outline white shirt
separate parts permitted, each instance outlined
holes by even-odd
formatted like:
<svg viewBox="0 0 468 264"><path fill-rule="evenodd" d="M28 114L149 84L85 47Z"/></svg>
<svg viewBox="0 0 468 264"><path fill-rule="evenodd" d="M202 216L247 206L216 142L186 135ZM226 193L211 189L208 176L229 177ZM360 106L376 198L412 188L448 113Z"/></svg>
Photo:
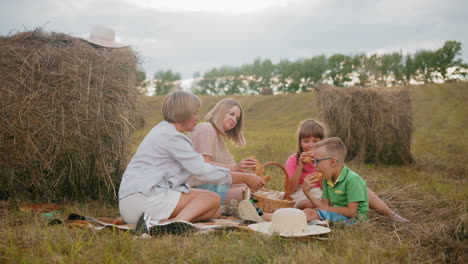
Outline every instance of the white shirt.
<svg viewBox="0 0 468 264"><path fill-rule="evenodd" d="M189 175L195 175L200 183L198 184L210 183L222 185L232 183L229 169L212 165L205 162L201 154L197 153L193 148L192 143L186 135L177 131L174 125L166 121L162 121L157 125L146 135L126 169L123 176L119 191L119 200L133 193L141 193L147 196L154 196L170 189L181 192L188 193L190 190L188 182Z"/></svg>

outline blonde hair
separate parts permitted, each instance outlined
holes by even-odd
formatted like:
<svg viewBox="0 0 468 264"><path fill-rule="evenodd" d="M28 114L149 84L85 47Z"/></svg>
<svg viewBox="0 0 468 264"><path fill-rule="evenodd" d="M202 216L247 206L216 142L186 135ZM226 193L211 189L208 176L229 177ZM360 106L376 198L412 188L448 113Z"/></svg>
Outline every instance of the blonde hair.
<svg viewBox="0 0 468 264"><path fill-rule="evenodd" d="M344 162L347 153L347 149L343 142L340 138L336 137L332 137L323 140L314 145L314 149L318 149L323 147L328 155L336 156L340 161Z"/></svg>
<svg viewBox="0 0 468 264"><path fill-rule="evenodd" d="M164 120L171 123L183 123L189 120L201 105L201 101L199 97L191 93L186 91L178 90L170 93L164 98L162 106L162 112Z"/></svg>
<svg viewBox="0 0 468 264"><path fill-rule="evenodd" d="M323 140L325 136L325 130L324 125L323 125L319 122L309 118L301 122L297 130L297 160L299 163L299 158L301 154L304 150L301 145L301 140L304 138L308 138L313 137L318 138L321 140Z"/></svg>
<svg viewBox="0 0 468 264"><path fill-rule="evenodd" d="M217 103L205 116L205 121L211 123L220 133L228 138L236 144L234 145L241 147L246 145L246 141L242 131L243 127L243 120L244 112L241 105L237 100L230 98L224 98ZM224 131L223 120L225 116L233 106L239 107L241 113L238 121L235 127L227 131Z"/></svg>

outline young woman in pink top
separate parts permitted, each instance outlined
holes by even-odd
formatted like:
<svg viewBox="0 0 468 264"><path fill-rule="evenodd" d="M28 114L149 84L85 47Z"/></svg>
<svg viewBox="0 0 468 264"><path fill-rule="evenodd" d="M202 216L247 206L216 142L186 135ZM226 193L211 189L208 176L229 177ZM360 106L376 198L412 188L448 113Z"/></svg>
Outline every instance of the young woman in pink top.
<svg viewBox="0 0 468 264"><path fill-rule="evenodd" d="M256 161L251 158L244 158L240 162L236 163L233 156L230 152L225 141L230 140L237 146L241 147L245 145L245 139L243 133L243 110L239 102L231 98L226 98L219 101L205 116L205 122L198 124L188 136L192 141L194 149L203 156L205 161L217 166L224 167L230 169L232 178L232 185L218 185L208 181L202 181L196 176L189 177L190 186L194 188L210 190L221 196L222 202L227 204L231 200L242 200L242 189L248 186L252 191L256 191L264 186L265 182L262 178L257 176L247 169L255 167Z"/></svg>

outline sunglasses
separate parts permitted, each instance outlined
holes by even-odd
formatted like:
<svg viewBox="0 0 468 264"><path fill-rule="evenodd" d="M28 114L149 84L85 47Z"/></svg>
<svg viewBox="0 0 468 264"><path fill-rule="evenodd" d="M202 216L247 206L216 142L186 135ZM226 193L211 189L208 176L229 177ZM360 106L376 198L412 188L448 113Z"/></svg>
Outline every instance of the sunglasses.
<svg viewBox="0 0 468 264"><path fill-rule="evenodd" d="M319 159L315 159L313 160L314 164L314 166L318 166L319 162L324 160L335 159L333 157L329 157L327 158ZM339 161L338 159L337 161Z"/></svg>

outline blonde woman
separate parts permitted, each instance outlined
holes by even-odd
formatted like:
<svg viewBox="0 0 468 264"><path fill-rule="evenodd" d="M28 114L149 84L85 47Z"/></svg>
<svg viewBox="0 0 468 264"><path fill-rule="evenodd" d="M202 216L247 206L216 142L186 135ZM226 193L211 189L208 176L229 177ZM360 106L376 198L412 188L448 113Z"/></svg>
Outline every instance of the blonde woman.
<svg viewBox="0 0 468 264"><path fill-rule="evenodd" d="M220 185L212 181L206 181L196 176L190 176L190 185L196 188L211 190L220 195L224 203L228 203L231 199L242 200L242 189L248 186L253 192L265 186L265 180L246 170L255 166L256 162L253 158L244 158L238 163L236 163L226 144L227 139L231 141L240 148L246 144L242 129L243 129L243 110L239 102L231 98L226 98L219 101L210 112L206 114L204 122L197 125L192 132L188 134L194 145L194 149L202 155L205 161L217 166L224 167L231 170L232 186Z"/></svg>
<svg viewBox="0 0 468 264"><path fill-rule="evenodd" d="M195 229L189 222L220 217L220 205L221 201L218 195L210 191L190 188L188 181L190 175L194 175L202 181L207 180L220 185L230 185L232 181L229 169L215 166L204 161L204 157L194 150L191 141L184 133L193 130L199 118L200 99L194 94L183 91L175 91L164 98L162 109L164 120L155 126L146 136L139 146L134 156L127 167L122 180L119 191L119 209L124 220L128 223L137 223L136 232L153 234L172 233L176 234Z"/></svg>

